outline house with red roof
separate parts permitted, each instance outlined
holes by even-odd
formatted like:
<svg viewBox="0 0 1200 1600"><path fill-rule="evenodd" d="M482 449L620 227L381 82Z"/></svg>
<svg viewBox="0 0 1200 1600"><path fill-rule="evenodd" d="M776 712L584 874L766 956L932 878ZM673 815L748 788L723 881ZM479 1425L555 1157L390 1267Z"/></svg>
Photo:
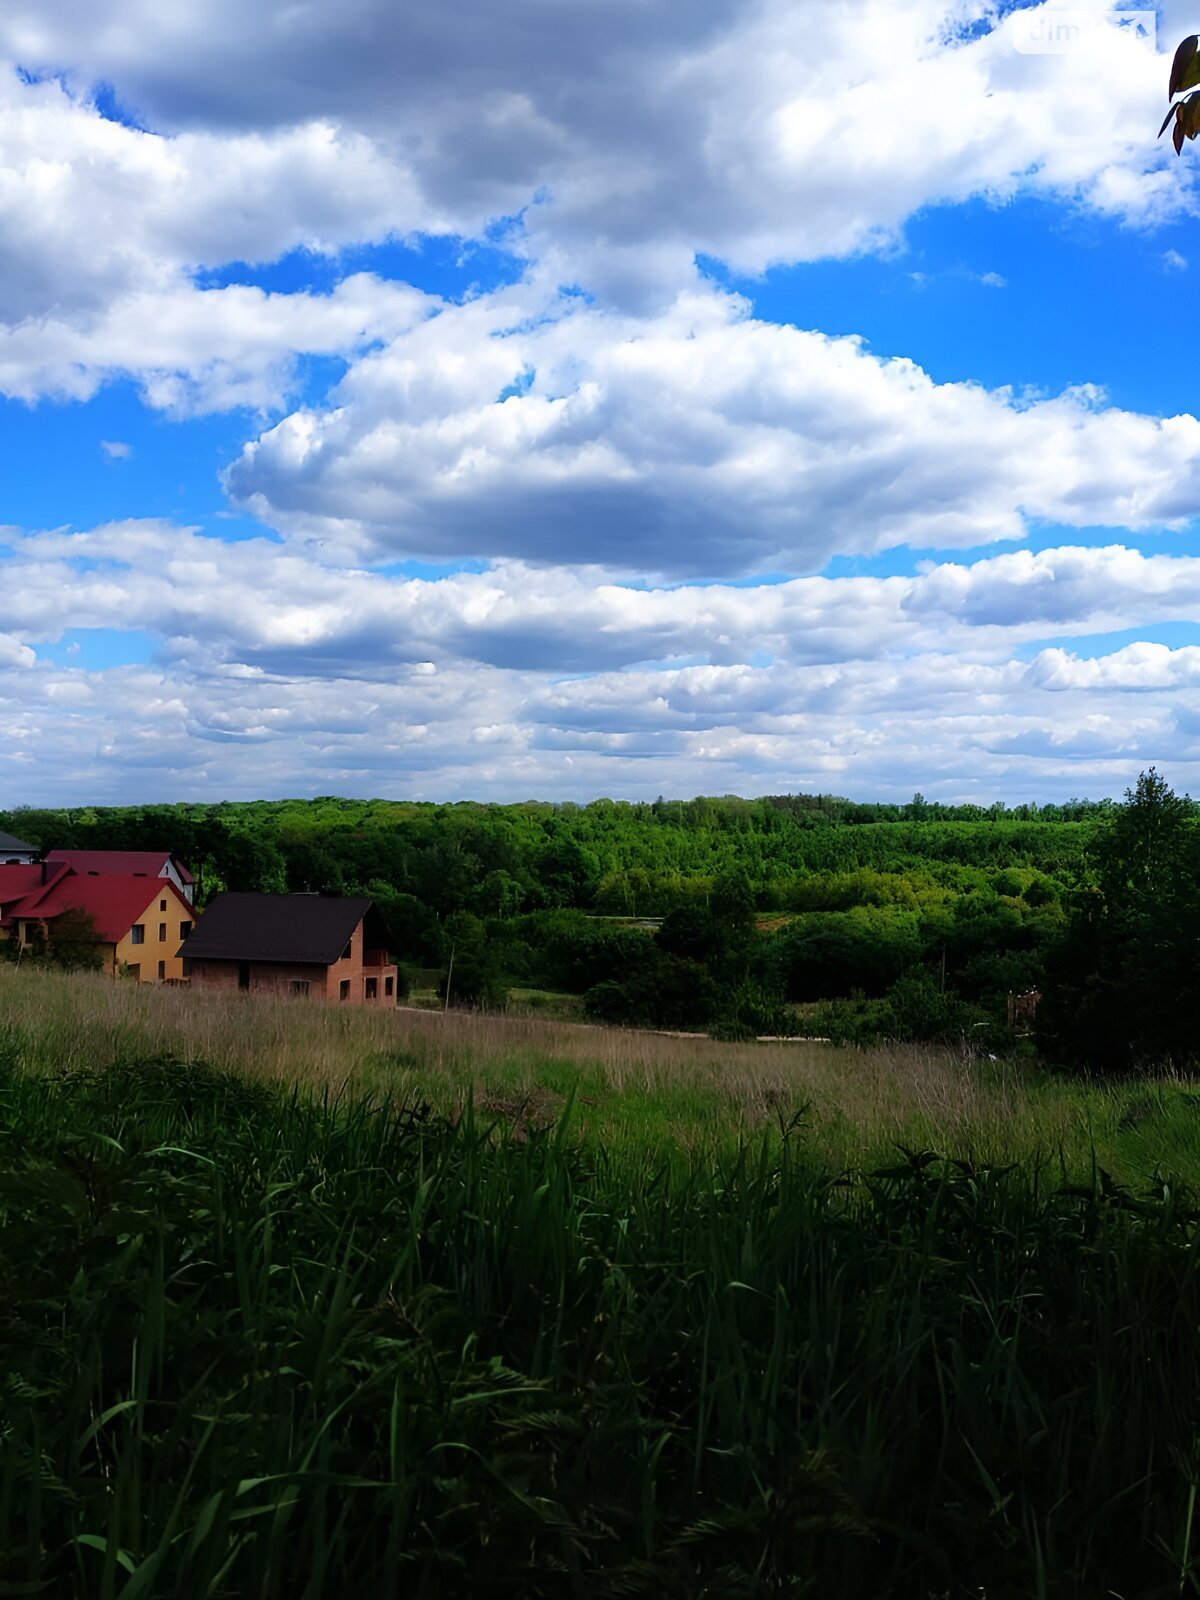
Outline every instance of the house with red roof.
<svg viewBox="0 0 1200 1600"><path fill-rule="evenodd" d="M123 876L90 872L83 875L65 862L48 861L35 868L0 868L0 926L25 949L41 935L53 939L53 921L66 912L82 913L90 919L101 946L104 971L146 982L179 981L184 975L179 949L198 918L182 887L171 878L146 873ZM4 898L18 887L15 877L6 885L3 874L40 872L44 879L13 900Z"/></svg>
<svg viewBox="0 0 1200 1600"><path fill-rule="evenodd" d="M142 877L167 879L181 892L190 904L194 898L194 884L191 872L166 851L49 850L44 857L48 864L65 864L80 876L101 877Z"/></svg>
<svg viewBox="0 0 1200 1600"><path fill-rule="evenodd" d="M49 869L44 862L30 865L0 864L0 926L6 922L13 907L28 896L45 887L52 877L60 876L69 869L61 864Z"/></svg>

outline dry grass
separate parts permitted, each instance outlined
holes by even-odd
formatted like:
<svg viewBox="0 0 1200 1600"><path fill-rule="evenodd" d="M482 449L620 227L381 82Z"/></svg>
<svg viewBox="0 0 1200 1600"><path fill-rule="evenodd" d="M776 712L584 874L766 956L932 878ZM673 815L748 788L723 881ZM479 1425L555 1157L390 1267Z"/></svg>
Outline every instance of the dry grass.
<svg viewBox="0 0 1200 1600"><path fill-rule="evenodd" d="M199 1060L322 1092L350 1086L424 1100L449 1113L471 1094L483 1105L555 1104L574 1094L578 1126L607 1143L696 1147L788 1121L801 1107L810 1136L833 1163L848 1164L900 1144L941 1149L978 1159L1007 1160L1039 1149L1078 1167L1096 1145L1112 1171L1133 1176L1167 1156L1200 1166L1200 1136L1163 1141L1150 1116L1133 1129L1121 1127L1128 1094L1058 1081L1024 1065L963 1062L947 1050L899 1045L867 1051L807 1043L734 1044L533 1019L413 1010L380 1011L119 984L103 978L0 969L0 1026L26 1067L103 1066L119 1060L160 1054ZM1182 1090L1154 1084L1151 1095L1182 1094Z"/></svg>

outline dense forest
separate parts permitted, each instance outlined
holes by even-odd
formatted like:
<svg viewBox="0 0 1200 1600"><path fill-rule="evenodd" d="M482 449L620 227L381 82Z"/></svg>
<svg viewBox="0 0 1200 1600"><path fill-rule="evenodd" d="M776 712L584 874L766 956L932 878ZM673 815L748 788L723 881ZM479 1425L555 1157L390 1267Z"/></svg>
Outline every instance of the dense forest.
<svg viewBox="0 0 1200 1600"><path fill-rule="evenodd" d="M1095 909L1117 893L1110 843L1137 808L1133 792L1126 803L1074 801L1055 807L939 806L917 795L906 805L861 804L834 796L725 797L637 804L435 804L337 799L55 810L23 808L0 814L0 827L47 848L169 848L195 872L200 904L222 889L370 894L385 918L391 944L409 972L431 974L456 1004L500 1005L513 984L584 996L587 1014L612 1023L707 1029L725 1037L804 1032L857 1041L877 1037L962 1039L983 1050L1002 1047L1008 996L1045 987L1048 973L1082 996L1106 920ZM1181 838L1192 838L1196 807L1150 775L1152 807L1168 806ZM1059 1054L1069 1053L1074 1011L1052 1006Z"/></svg>

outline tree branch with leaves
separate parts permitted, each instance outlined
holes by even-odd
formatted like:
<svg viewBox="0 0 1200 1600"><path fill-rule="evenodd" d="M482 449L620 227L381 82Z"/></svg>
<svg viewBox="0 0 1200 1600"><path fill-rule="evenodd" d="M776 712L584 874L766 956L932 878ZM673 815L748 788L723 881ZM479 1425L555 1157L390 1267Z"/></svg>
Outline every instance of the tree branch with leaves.
<svg viewBox="0 0 1200 1600"><path fill-rule="evenodd" d="M1195 139L1200 129L1200 92L1185 93L1200 86L1200 35L1192 35L1182 41L1173 59L1167 96L1173 103L1159 131L1159 138L1174 119L1175 124L1172 139L1176 153L1181 153L1184 139ZM1184 95L1182 99L1176 101L1176 95Z"/></svg>

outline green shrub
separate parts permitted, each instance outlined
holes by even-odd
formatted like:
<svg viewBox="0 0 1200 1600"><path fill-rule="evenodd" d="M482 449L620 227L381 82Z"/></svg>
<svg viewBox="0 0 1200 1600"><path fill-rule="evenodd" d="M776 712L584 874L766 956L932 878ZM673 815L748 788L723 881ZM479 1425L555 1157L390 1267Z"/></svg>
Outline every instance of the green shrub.
<svg viewBox="0 0 1200 1600"><path fill-rule="evenodd" d="M977 1015L953 993L943 991L935 978L924 968L914 968L904 974L888 989L880 1016L881 1031L885 1036L899 1040L948 1041L962 1037L977 1019Z"/></svg>

